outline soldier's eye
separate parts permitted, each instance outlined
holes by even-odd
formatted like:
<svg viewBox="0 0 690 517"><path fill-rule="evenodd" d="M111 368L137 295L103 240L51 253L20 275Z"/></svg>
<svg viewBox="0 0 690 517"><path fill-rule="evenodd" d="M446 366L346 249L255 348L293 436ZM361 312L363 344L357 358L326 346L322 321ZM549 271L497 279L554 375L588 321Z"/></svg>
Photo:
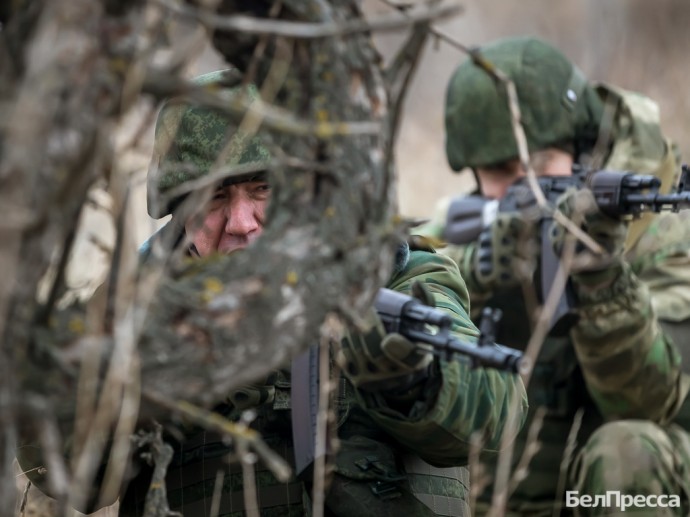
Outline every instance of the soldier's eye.
<svg viewBox="0 0 690 517"><path fill-rule="evenodd" d="M261 191L266 192L271 190L271 188L270 184L266 183L258 186L257 187L257 191Z"/></svg>
<svg viewBox="0 0 690 517"><path fill-rule="evenodd" d="M254 195L260 198L266 198L270 195L272 188L269 183L261 183L254 187L253 190Z"/></svg>
<svg viewBox="0 0 690 517"><path fill-rule="evenodd" d="M213 200L221 200L226 198L227 194L225 189L217 189L214 193L212 199Z"/></svg>

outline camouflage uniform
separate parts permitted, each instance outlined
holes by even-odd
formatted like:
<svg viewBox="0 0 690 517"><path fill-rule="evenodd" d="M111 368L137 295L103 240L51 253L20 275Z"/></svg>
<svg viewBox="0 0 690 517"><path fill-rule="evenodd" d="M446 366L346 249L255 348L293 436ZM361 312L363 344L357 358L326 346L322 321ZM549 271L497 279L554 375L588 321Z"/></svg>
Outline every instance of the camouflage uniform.
<svg viewBox="0 0 690 517"><path fill-rule="evenodd" d="M404 415L390 408L382 397L355 390L345 378L339 378L336 400L339 448L334 459L334 474L326 499L326 515L349 516L372 515L447 516L470 515L465 500L469 489L467 469L438 468L467 464L471 433L478 432L486 437L485 450L497 451L510 408L517 409L519 420L526 409L526 399L520 378L496 370L473 369L465 362L439 360L419 399L408 414ZM242 474L240 465L227 459L234 447L223 443L217 435L200 429L181 430L186 438L175 442L175 455L166 479L171 508L180 510L186 515L207 515L217 477L221 473L220 515L243 515ZM254 408L258 415L253 425L271 447L293 465L289 369L271 373L264 382L236 390L215 410L235 421L245 409ZM410 295L412 281L423 281L433 294L436 305L453 316L455 333L466 339L476 339L477 332L466 313L468 295L454 263L445 256L414 248L399 266L387 287ZM264 466L258 465L256 476L262 516L306 515L310 512L309 480L294 479L282 485ZM136 515L148 488L149 469L145 469L131 483L121 502L121 515Z"/></svg>
<svg viewBox="0 0 690 517"><path fill-rule="evenodd" d="M543 344L528 387L530 410L527 422L517 439L512 463L514 469L524 452L529 430L538 411L547 410L538 437L540 447L529 462L528 473L508 499L509 515L554 515L554 506L561 506L565 490L578 490L580 494L605 494L608 489L630 494L663 494L680 496L682 508L636 509L647 515L687 515L690 510L690 459L688 379L681 366L681 351L688 371L690 315L690 212L644 217L630 226L623 263L616 279L608 288L594 290L574 282L577 292L579 321L567 336L549 336ZM578 71L567 67L565 58L556 60L552 76L534 77L534 84L517 84L530 151L573 141L582 161L599 123L606 112L603 106L613 107L612 136L603 168L653 173L662 179L667 190L679 168L673 146L660 135L658 110L653 102L646 97L603 85L592 87L584 85ZM465 88L451 82L447 107L448 157L454 169L495 164L518 155L508 121L498 101L489 108L474 98L461 108L453 104L453 87L458 96L493 81L479 74L453 77ZM500 307L504 314L497 342L524 350L530 335L529 319L520 288L485 293L474 281L469 257L474 245L450 246L442 251L457 262L470 292L473 316L485 306ZM509 74L522 64L518 53L502 42L483 53L487 59ZM564 99L556 111L544 101L546 84L561 80ZM513 49L536 46L536 61L552 60L552 49L539 56L544 45L527 38L512 40ZM615 515L616 508L576 508L576 514ZM424 234L439 237L444 222L436 220L421 230ZM488 486L479 505L480 514L487 509L492 490ZM489 132L492 146L481 147L485 131ZM539 133L539 124L553 130L554 134ZM463 110L464 118L452 115L452 109ZM488 154L480 157L479 146ZM563 515L574 510L562 508Z"/></svg>
<svg viewBox="0 0 690 517"><path fill-rule="evenodd" d="M356 390L345 378L339 378L335 403L339 444L333 463L333 474L326 500L326 515L341 516L382 515L467 515L468 472L462 465L467 465L472 432L484 435L487 452L497 450L511 407L519 424L526 414L526 393L520 377L495 370L473 369L465 362L436 360L406 415L391 407L381 394ZM227 146L228 138L238 139L229 130L229 121L215 110L173 101L163 110L158 120L153 172L149 179L149 211L155 218L167 214L179 204L179 196L162 197L183 183L201 178L216 162L220 152L230 150L221 164L241 167L228 180L243 181L265 168L269 156L256 137L239 147L244 151L233 154L234 144ZM171 508L190 516L210 515L214 492L219 492L219 516L245 515L242 468L232 456L235 447L224 442L219 435L197 428L180 426L165 437L176 449L165 480ZM454 334L468 340L476 340L477 331L467 315L469 295L453 261L429 249L411 249L405 243L396 256L395 269L387 287L410 295L413 281L422 281L434 298L436 306L452 316ZM257 417L252 424L271 448L294 466L291 420L290 369L273 372L264 380L234 391L214 410L231 420L238 420L246 409L255 409ZM264 516L309 515L311 508L309 479L294 479L282 484L260 463L255 472L260 512ZM135 461L135 473L120 501L120 516L140 515L152 473L149 466ZM18 454L26 471L40 464L40 458L29 445ZM180 231L174 219L152 238L166 238ZM45 479L34 469L34 481L43 487ZM153 248L148 242L142 249L143 261ZM216 73L201 79L201 84L220 78Z"/></svg>

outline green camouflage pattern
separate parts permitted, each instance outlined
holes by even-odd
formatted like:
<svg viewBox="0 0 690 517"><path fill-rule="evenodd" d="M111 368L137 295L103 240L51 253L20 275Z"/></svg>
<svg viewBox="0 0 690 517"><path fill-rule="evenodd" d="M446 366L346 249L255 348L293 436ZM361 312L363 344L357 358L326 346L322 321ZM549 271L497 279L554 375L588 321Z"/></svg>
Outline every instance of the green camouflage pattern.
<svg viewBox="0 0 690 517"><path fill-rule="evenodd" d="M183 184L201 178L212 171L218 173L223 169L228 169L224 177L235 176L246 176L266 168L270 161L270 153L259 137L238 128L238 123L228 115L212 107L193 103L189 98L179 97L166 102L159 114L156 126L153 156L148 178L148 210L151 217L158 218L168 214L178 197L169 200L166 193ZM247 95L251 100L258 97L258 90L252 84L246 88L225 86L230 78L230 70L212 72L198 77L193 82L206 87L229 104L240 95Z"/></svg>
<svg viewBox="0 0 690 517"><path fill-rule="evenodd" d="M603 102L607 105L607 111L614 111L612 144L606 163L606 167L613 170L625 170L654 175L662 181L661 192L669 192L678 179L680 157L674 143L662 135L660 125L660 114L658 105L646 96L609 85L599 84L596 89ZM631 249L656 216L648 212L631 225L626 244L627 249Z"/></svg>
<svg viewBox="0 0 690 517"><path fill-rule="evenodd" d="M407 416L395 411L377 394L357 391L343 376L338 380L335 398L339 447L334 459L332 480L326 499L326 515L349 516L373 515L396 516L470 515L465 501L469 490L469 477L466 469L457 467L468 462L470 437L476 430L488 436L487 450L497 450L512 404L518 424L524 420L527 405L525 389L518 376L492 370L472 369L467 363L439 361L436 365L427 386ZM235 449L212 433L196 428L183 428L167 438L175 443L175 454L166 479L171 509L195 516L208 515L215 487L220 487L219 516L244 516L242 473L240 466L230 458ZM294 467L292 443L290 388L289 370L271 373L265 381L234 390L217 410L231 420L238 420L245 409L255 409L257 416L252 426L260 431L264 441ZM455 335L475 341L478 331L467 314L468 294L455 264L444 255L417 250L411 252L406 265L397 272L386 287L410 294L413 281L422 281L432 294L436 305L453 316ZM282 484L260 463L256 469L261 516L309 515L311 502L306 486L298 478ZM148 486L148 471L144 470L131 483L121 502L120 516L138 515ZM181 432L184 440L172 439Z"/></svg>
<svg viewBox="0 0 690 517"><path fill-rule="evenodd" d="M680 500L679 507L648 506L630 507L622 511L612 501L605 505L600 504L595 507L578 506L574 510L575 515L592 517L616 515L651 515L664 517L687 516L690 511L690 436L686 430L676 425L662 427L652 422L641 420L628 420L608 423L597 429L582 449L575 461L571 473L571 486L581 495L606 494L607 490L633 495L678 496Z"/></svg>
<svg viewBox="0 0 690 517"><path fill-rule="evenodd" d="M661 177L660 167L664 165L664 161L669 145L662 134L660 124L660 113L658 104L646 96L607 84L598 84L595 89L605 105L610 106L615 110L614 133L612 140L614 144L607 158L606 163L607 168L615 170L629 170L645 174L654 174Z"/></svg>
<svg viewBox="0 0 690 517"><path fill-rule="evenodd" d="M658 215L648 227L632 249L626 253L626 257L636 275L643 275L645 283L652 293L652 308L659 318L667 322L681 322L690 318L690 293L685 287L690 284L690 270L687 256L690 239L690 211L683 211L676 214L666 213Z"/></svg>
<svg viewBox="0 0 690 517"><path fill-rule="evenodd" d="M472 369L468 363L459 361L440 361L441 388L435 398L431 397L417 402L407 418L391 410L381 398L362 392L357 393L359 401L368 409L373 420L404 446L417 452L425 461L438 466L449 466L467 463L469 452L469 437L476 431L480 431L485 438L485 450L497 452L511 409L516 412L520 428L527 405L520 379L513 375L490 369ZM412 282L422 279L433 294L437 307L445 310L454 318L454 333L466 339L476 339L477 332L464 308L469 306L466 287L457 273L457 266L444 255L412 252L407 270L395 276L390 284L389 288L412 295Z"/></svg>
<svg viewBox="0 0 690 517"><path fill-rule="evenodd" d="M687 393L688 385L681 375L680 356L673 342L661 329L654 314L650 298L653 294L644 283L644 270L637 277L626 264L613 286L602 289L585 288L575 282L579 303L578 310L581 320L572 331L572 337L576 352L588 389L599 411L609 419L636 418L646 418L665 425L674 416Z"/></svg>
<svg viewBox="0 0 690 517"><path fill-rule="evenodd" d="M559 51L545 42L534 38L519 37L500 40L479 49L482 58L503 72L515 83L523 125L530 151L552 146L577 143L578 148L592 147L596 139L603 110L599 97L578 69ZM469 58L458 66L452 77L447 90L445 107L446 151L449 164L453 170L490 166L518 157L518 151L513 131L505 85L492 77Z"/></svg>
<svg viewBox="0 0 690 517"><path fill-rule="evenodd" d="M527 422L515 442L513 469L528 449L527 437L542 407L546 412L538 436L539 448L529 460L528 473L509 498L507 516L572 515L572 509L562 508L566 490L579 489L581 493L600 494L618 487L633 495L663 490L687 500L690 459L688 445L690 425L690 401L688 396L690 357L690 211L677 213L653 214L631 223L622 265L617 266L616 280L603 290L574 280L579 302L580 321L569 335L548 337L540 350L528 388L530 406ZM654 174L663 180L663 190L669 189L679 168L675 147L663 138L658 127L658 113L652 102L632 94L599 86L598 92L617 102L611 153L603 168L630 170ZM497 342L523 350L530 336L529 319L520 288L487 292L473 281L471 259L476 242L465 246L449 246L441 251L457 263L469 289L473 319L485 305L504 310ZM476 510L478 516L488 511L492 489L490 485L480 497ZM442 224L437 221L426 225L431 237L442 235ZM493 458L482 457L489 473L496 471ZM645 515L665 515L657 508L647 509ZM674 515L688 515L686 505ZM576 444L573 450L566 449L569 440ZM623 443L631 443L630 449L618 446ZM634 456L638 464L627 461ZM582 415L576 426L576 415Z"/></svg>
<svg viewBox="0 0 690 517"><path fill-rule="evenodd" d="M527 430L533 425L536 408L545 407L547 411L539 437L540 448L530 462L529 476L517 487L509 502L510 515L552 515L554 503L563 497L558 484L565 474L561 471L566 445L576 411L581 408L584 412L581 426L576 436L577 443L586 447L591 434L608 420L629 419L646 419L661 425L677 421L686 432L690 427L690 418L679 420L685 406L690 405L687 394L690 383L690 344L687 338L690 328L690 212L658 216L626 256L627 262L616 282L606 290L578 287L580 322L567 337L548 337L541 349L528 390L530 409L527 422L515 441L514 468L527 446ZM497 342L523 349L529 337L528 316L518 289L491 294L481 291L472 292L473 285L469 284L474 316L485 306L502 308L504 316ZM467 247L451 247L448 251L454 259L466 264ZM486 510L490 495L488 490L482 497L477 509L479 514ZM689 469L690 464L676 459L670 468ZM681 358L685 358L685 374L681 370ZM646 493L645 483L635 493ZM493 460L485 458L491 472Z"/></svg>

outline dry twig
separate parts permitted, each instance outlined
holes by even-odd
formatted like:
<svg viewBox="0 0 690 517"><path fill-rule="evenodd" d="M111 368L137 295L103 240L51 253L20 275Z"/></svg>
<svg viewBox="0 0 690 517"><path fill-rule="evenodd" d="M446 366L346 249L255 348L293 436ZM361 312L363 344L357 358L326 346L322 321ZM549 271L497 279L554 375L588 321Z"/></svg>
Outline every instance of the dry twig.
<svg viewBox="0 0 690 517"><path fill-rule="evenodd" d="M412 22L421 22L438 18L444 18L458 13L459 5L444 5L425 7L418 10L408 10L405 15L383 16L366 21L358 19L341 22L322 22L318 23L263 19L242 15L223 16L213 13L206 9L200 9L184 5L175 4L167 0L154 0L158 3L176 14L193 18L211 29L243 32L247 34L256 34L280 36L302 39L318 39L348 35L365 32L394 30L409 27Z"/></svg>

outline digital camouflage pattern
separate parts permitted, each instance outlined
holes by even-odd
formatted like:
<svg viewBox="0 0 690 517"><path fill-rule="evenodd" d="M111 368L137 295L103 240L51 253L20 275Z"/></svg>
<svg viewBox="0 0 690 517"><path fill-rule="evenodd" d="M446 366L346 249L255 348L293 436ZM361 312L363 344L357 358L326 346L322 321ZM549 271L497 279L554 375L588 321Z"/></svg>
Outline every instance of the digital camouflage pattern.
<svg viewBox="0 0 690 517"><path fill-rule="evenodd" d="M662 513L662 508L643 509L643 515L688 515L690 458L688 431L690 427L690 402L688 398L690 358L690 212L649 215L632 223L627 237L623 264L616 266L616 281L603 290L573 277L578 297L579 322L568 336L548 336L541 349L527 390L530 404L528 419L517 439L513 459L513 469L526 451L527 436L539 408L547 410L538 436L539 448L529 462L528 476L517 485L508 502L509 516L533 516L570 515L573 510L564 508L565 490L579 490L580 494L601 494L618 489L634 495L654 493L680 496L683 506L674 513ZM671 187L679 169L676 148L660 134L658 109L651 99L600 84L596 90L603 102L612 107L612 138L602 168L651 173L663 180L663 191ZM449 246L441 251L456 260L469 289L473 318L487 305L504 310L497 342L523 350L530 336L529 319L520 288L487 291L473 281L471 257L478 244ZM422 229L431 237L440 238L444 221L438 218ZM578 508L579 515L619 515L614 509ZM477 515L487 511L491 495L490 485L480 498ZM485 457L490 473L495 471L495 462Z"/></svg>
<svg viewBox="0 0 690 517"><path fill-rule="evenodd" d="M623 512L611 502L609 507L600 505L592 508L577 508L574 513L579 516L648 515L667 517L688 515L690 511L690 437L686 430L675 424L663 427L649 421L639 420L625 420L605 424L593 434L576 459L573 469L573 489L580 494L604 494L603 488L625 494L664 496L678 496L680 505L676 507L630 507Z"/></svg>
<svg viewBox="0 0 690 517"><path fill-rule="evenodd" d="M580 286L578 292L580 321L569 336L547 338L543 345L528 387L530 408L527 422L516 439L513 468L524 452L528 432L538 408L543 406L547 411L539 436L540 448L530 462L528 477L518 485L509 502L510 516L552 515L553 508L564 495L559 489L559 482L568 482L563 486L572 488L576 480L569 469L563 470L581 450L588 450L592 433L611 420L644 419L656 424L655 433L666 433L670 422L686 433L690 427L690 403L688 399L690 343L690 212L660 215L646 230L635 247L626 253L626 262L617 281L608 289L590 289ZM528 317L520 289L504 290L492 293L474 292L468 283L475 315L484 306L499 307L504 315L496 341L522 350L529 339ZM566 444L577 410L583 410L581 425L575 436L578 446L573 456L562 463L566 453ZM668 455L660 457L665 469L679 474L690 468L679 453L670 463ZM461 264L467 263L463 256L469 248L453 246L443 250ZM646 493L655 471L651 471L644 483L627 493ZM598 463L588 460L580 470L591 465L605 471L611 462ZM603 485L594 490L591 484L579 493L603 493L607 489ZM486 509L491 493L487 491L480 502L478 510ZM493 460L484 458L491 473ZM608 477L594 476L585 479L600 480ZM673 491L681 496L686 492Z"/></svg>
<svg viewBox="0 0 690 517"><path fill-rule="evenodd" d="M523 37L503 39L479 49L482 58L511 77L515 84L529 151L568 144L583 149L591 148L596 140L603 111L601 100L582 74L560 51L537 39ZM456 69L447 88L445 108L446 152L449 164L453 170L459 171L464 168L494 165L518 157L505 86L468 58Z"/></svg>
<svg viewBox="0 0 690 517"><path fill-rule="evenodd" d="M465 501L469 488L467 470L454 467L468 462L470 436L476 431L486 437L486 451L496 451L512 406L519 425L523 420L526 409L526 395L520 377L494 370L472 369L468 363L439 361L423 391L415 396L417 400L408 416L390 408L391 399L385 399L376 393L358 391L341 376L335 399L340 447L334 461L334 475L326 501L327 515L347 516L382 515L401 516L470 515ZM232 458L233 446L223 443L218 436L204 430L181 428L185 440L175 440L175 455L166 479L171 507L189 515L208 515L215 486L222 487L219 503L220 516L244 516L242 469ZM258 414L252 425L258 429L269 445L290 463L294 465L290 419L291 413L289 369L272 373L264 382L236 390L215 410L232 420L238 420L243 410L254 408ZM410 253L406 263L386 286L409 295L413 281L425 282L437 306L451 315L454 321L453 332L466 339L476 340L477 331L466 312L468 295L454 263L445 256L417 249ZM256 478L262 516L308 515L310 506L309 489L298 479L282 484L262 465L257 465ZM121 516L137 515L148 487L149 470L145 468L132 482L121 502Z"/></svg>
<svg viewBox="0 0 690 517"><path fill-rule="evenodd" d="M600 84L595 89L607 107L607 112L614 112L614 120L610 125L612 129L612 145L604 165L611 170L625 170L654 175L662 181L661 192L669 192L678 179L680 157L675 144L661 134L659 106L646 96L610 85ZM654 214L643 214L630 228L626 245L628 249L632 248L655 216Z"/></svg>
<svg viewBox="0 0 690 517"><path fill-rule="evenodd" d="M213 172L226 177L231 176L239 178L265 170L270 161L270 153L259 137L239 129L238 124L228 115L210 106L191 104L189 99L181 97L168 100L161 110L156 125L153 158L148 177L147 193L149 214L156 219L168 214L179 196L165 196L173 189ZM232 80L231 70L222 70L203 75L193 80L196 85L204 86L229 103L239 95L245 95L255 99L259 94L252 84L245 89L237 86L227 87Z"/></svg>
<svg viewBox="0 0 690 517"><path fill-rule="evenodd" d="M472 369L468 363L459 361L441 362L442 384L437 398L421 404L417 403L410 414L411 422L392 413L368 394L359 391L358 398L363 404L373 409L371 414L375 421L410 449L418 451L423 459L437 465L450 465L466 462L469 449L467 441L472 432L480 430L483 437L485 450L497 451L506 420L512 404L519 414L527 407L521 388L521 381L516 376L490 369ZM454 320L454 332L464 338L476 338L477 332L464 309L467 305L466 289L457 272L456 265L442 255L420 251L412 253L408 268L393 278L389 285L391 289L408 294L412 293L412 283L416 280L423 280L434 296L437 307L450 313ZM464 444L457 443L451 448L447 439L451 436ZM463 293L462 299L455 293Z"/></svg>

